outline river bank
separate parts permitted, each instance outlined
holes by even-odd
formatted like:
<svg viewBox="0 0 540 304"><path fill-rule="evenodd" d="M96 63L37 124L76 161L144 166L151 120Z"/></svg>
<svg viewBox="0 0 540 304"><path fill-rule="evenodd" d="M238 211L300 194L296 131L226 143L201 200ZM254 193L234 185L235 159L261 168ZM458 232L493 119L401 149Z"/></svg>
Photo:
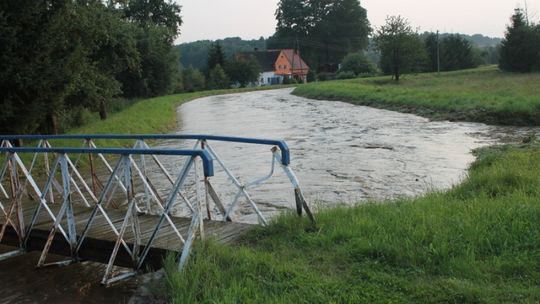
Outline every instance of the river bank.
<svg viewBox="0 0 540 304"><path fill-rule="evenodd" d="M80 127L69 130L68 134L158 134L168 133L176 128L177 125L176 108L183 103L196 99L208 96L230 94L257 91L271 90L290 87L286 85L284 86L260 87L255 87L221 90L213 90L162 96L138 101L121 112L114 113L105 120L99 120L92 122ZM106 144L114 146L121 146L119 141L116 142L108 140Z"/></svg>
<svg viewBox="0 0 540 304"><path fill-rule="evenodd" d="M175 303L210 302L309 303L400 303L407 302L436 303L528 303L540 301L540 272L537 266L540 249L540 148L537 142L525 145L485 148L477 151L478 159L470 168L468 180L446 192L432 193L417 199L401 199L352 207L322 210L317 214L318 226L314 228L293 216L279 216L270 227L254 229L241 246L218 246L211 242L199 244L185 272L177 272L175 264L170 261L166 269L170 300Z"/></svg>
<svg viewBox="0 0 540 304"><path fill-rule="evenodd" d="M387 76L357 79L322 82L299 86L292 94L314 99L347 101L354 104L414 114L436 120L479 122L494 125L540 126L540 73L522 74L500 72L496 67L484 67L475 69L437 74L429 73L414 75L405 75L398 84Z"/></svg>

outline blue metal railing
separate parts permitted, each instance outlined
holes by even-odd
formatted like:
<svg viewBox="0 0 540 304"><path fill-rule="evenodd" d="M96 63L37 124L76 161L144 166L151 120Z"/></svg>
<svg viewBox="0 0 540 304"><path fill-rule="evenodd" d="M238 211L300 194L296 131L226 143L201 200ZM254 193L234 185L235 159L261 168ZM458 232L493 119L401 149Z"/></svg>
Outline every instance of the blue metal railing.
<svg viewBox="0 0 540 304"><path fill-rule="evenodd" d="M202 159L204 172L205 176L209 177L214 175L213 159L207 151L203 150L188 150L166 149L144 149L122 148L51 148L15 147L0 147L0 153L55 153L68 154L72 153L95 154L133 155L160 155L183 156L198 156Z"/></svg>
<svg viewBox="0 0 540 304"><path fill-rule="evenodd" d="M282 140L278 140L254 138L250 138L227 136L221 136L197 134L135 134L131 135L117 134L75 134L71 135L0 135L0 141L3 140L51 140L58 139L62 140L77 139L87 140L104 139L129 140L166 140L170 139L189 140L204 140L228 142L276 146L281 150L281 163L287 167L290 163L290 152L286 142Z"/></svg>

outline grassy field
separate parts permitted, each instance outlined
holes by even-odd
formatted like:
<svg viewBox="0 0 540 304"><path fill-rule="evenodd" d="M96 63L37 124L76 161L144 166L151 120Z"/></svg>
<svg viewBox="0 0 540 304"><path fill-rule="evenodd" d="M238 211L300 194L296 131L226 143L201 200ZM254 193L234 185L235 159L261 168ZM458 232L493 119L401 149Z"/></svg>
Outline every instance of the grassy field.
<svg viewBox="0 0 540 304"><path fill-rule="evenodd" d="M172 259L168 259L166 269L169 295L174 303L460 303L540 303L540 160L540 145L534 143L518 147L507 146L480 150L478 159L471 168L468 180L445 193L433 193L421 198L327 210L318 213L318 225L316 229L292 216L282 216L268 228L255 228L240 247L222 246L209 242L199 244L185 272L179 273Z"/></svg>
<svg viewBox="0 0 540 304"><path fill-rule="evenodd" d="M315 99L347 101L356 104L388 109L417 114L434 119L482 122L490 124L519 125L540 125L540 73L530 74L522 74L504 73L493 67L484 67L476 69L436 74L405 75L399 83L392 81L389 76L313 83L298 87L293 94Z"/></svg>

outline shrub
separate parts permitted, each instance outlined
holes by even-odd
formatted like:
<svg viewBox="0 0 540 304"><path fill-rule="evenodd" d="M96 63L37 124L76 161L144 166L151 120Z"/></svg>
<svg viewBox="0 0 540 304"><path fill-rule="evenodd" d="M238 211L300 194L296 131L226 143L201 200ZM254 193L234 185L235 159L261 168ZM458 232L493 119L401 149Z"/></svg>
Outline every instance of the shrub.
<svg viewBox="0 0 540 304"><path fill-rule="evenodd" d="M208 89L214 90L215 89L225 89L229 87L230 87L230 80L228 76L225 72L221 65L217 64L214 68L209 71L208 85Z"/></svg>
<svg viewBox="0 0 540 304"><path fill-rule="evenodd" d="M325 81L332 80L336 79L336 75L335 73L323 72L317 75L318 80L321 81Z"/></svg>
<svg viewBox="0 0 540 304"><path fill-rule="evenodd" d="M354 72L350 71L341 71L337 73L336 78L337 79L349 79L356 78L356 74Z"/></svg>
<svg viewBox="0 0 540 304"><path fill-rule="evenodd" d="M376 72L376 68L370 60L362 53L350 53L344 58L339 72L347 72L355 74L353 75L366 74L373 74Z"/></svg>

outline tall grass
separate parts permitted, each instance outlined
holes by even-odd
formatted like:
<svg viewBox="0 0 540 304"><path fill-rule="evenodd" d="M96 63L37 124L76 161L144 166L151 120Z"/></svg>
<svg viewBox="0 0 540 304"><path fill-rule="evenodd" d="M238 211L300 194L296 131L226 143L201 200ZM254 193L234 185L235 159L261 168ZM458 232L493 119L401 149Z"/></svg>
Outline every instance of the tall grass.
<svg viewBox="0 0 540 304"><path fill-rule="evenodd" d="M443 73L439 76L434 73L407 75L398 83L390 80L388 76L382 77L312 83L308 85L298 87L293 93L301 96L318 99L341 100L357 104L389 109L418 114L431 118L481 122L495 124L518 125L540 125L540 73L528 74L503 73L494 67L484 67L476 69L454 72Z"/></svg>
<svg viewBox="0 0 540 304"><path fill-rule="evenodd" d="M501 303L535 303L540 301L540 161L540 147L537 143L513 148L509 146L480 150L478 159L471 168L469 179L445 193L433 193L417 199L403 199L382 204L372 203L354 207L325 210L318 214L318 230L309 229L309 224L290 215L279 217L270 227L254 229L240 246L220 246L210 241L198 245L185 272L179 273L172 258L168 260L166 268L168 284L172 303L398 303L406 302Z"/></svg>

